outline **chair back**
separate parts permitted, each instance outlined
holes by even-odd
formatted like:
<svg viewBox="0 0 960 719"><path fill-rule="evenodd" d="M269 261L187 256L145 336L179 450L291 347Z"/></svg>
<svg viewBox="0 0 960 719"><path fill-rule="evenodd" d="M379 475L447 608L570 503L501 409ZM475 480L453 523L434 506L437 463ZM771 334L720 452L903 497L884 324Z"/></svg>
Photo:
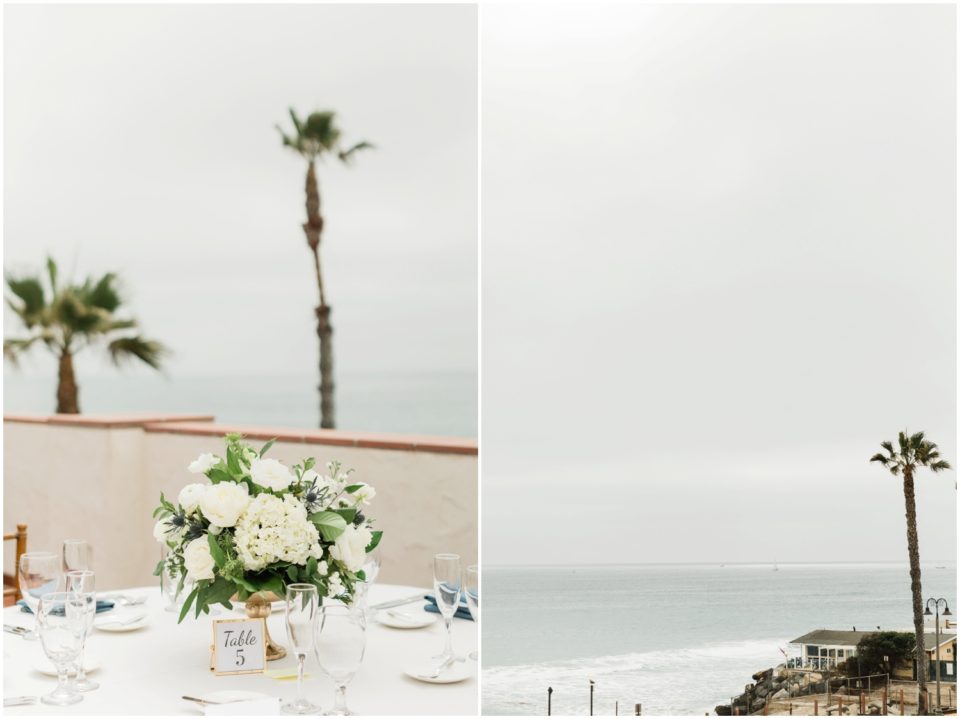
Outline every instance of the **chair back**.
<svg viewBox="0 0 960 719"><path fill-rule="evenodd" d="M19 601L22 597L19 582L19 567L21 556L26 552L27 542L27 524L18 524L16 532L3 534L3 542L5 543L9 541L16 542L14 572L11 574L4 572L4 598L10 596L14 597L14 602Z"/></svg>

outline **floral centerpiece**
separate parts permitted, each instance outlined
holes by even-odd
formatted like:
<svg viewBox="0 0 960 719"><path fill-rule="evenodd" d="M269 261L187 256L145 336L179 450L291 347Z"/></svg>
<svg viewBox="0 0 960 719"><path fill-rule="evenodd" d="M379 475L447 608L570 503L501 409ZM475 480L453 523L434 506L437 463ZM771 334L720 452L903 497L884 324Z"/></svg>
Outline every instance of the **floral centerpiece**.
<svg viewBox="0 0 960 719"><path fill-rule="evenodd" d="M325 476L316 472L314 458L289 467L276 460L263 457L274 442L269 441L258 451L242 441L242 435L230 434L225 437L225 457L204 453L189 465L189 472L204 475L210 482L187 484L180 492L175 505L161 494L153 535L169 549L167 557L159 563L154 574L162 573L166 561L169 574L179 577L178 594L188 579L194 585L182 604L181 622L193 606L196 618L217 603L232 609L231 598L246 601L249 615L252 599L263 603L263 593L270 592L283 598L287 583L308 583L317 587L319 596L352 602L356 584L365 580L363 569L367 556L378 544L383 532L375 531L362 509L376 496L373 487L350 479L353 470L344 470L338 461L327 463Z"/></svg>

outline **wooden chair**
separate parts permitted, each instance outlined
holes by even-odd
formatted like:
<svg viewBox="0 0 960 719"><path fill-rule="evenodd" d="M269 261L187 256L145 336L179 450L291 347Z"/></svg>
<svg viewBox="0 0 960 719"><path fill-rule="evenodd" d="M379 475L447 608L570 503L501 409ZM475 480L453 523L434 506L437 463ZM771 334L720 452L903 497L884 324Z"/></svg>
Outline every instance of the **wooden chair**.
<svg viewBox="0 0 960 719"><path fill-rule="evenodd" d="M14 573L12 574L4 572L3 577L4 589L3 587L4 605L13 604L21 599L21 595L18 578L20 561L21 555L26 552L27 532L27 524L17 524L17 532L3 534L3 542L12 541L16 541Z"/></svg>

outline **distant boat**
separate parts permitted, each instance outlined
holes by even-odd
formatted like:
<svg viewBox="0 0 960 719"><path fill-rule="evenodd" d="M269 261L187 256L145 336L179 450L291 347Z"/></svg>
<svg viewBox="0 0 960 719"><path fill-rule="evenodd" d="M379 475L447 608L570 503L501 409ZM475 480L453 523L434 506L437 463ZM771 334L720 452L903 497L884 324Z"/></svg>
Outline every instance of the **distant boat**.
<svg viewBox="0 0 960 719"><path fill-rule="evenodd" d="M777 565L776 560L774 560L773 567L773 571L779 571L779 569Z"/></svg>

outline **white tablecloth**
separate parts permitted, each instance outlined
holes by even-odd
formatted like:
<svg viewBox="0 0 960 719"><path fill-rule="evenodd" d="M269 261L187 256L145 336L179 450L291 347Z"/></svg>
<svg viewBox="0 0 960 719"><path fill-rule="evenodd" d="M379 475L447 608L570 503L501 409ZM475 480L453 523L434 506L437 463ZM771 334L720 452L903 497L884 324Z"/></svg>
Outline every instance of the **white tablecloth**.
<svg viewBox="0 0 960 719"><path fill-rule="evenodd" d="M88 651L100 660L100 668L89 676L102 686L85 694L82 702L65 708L42 705L5 708L4 714L200 715L199 708L179 698L183 695L198 696L210 691L239 689L266 693L287 700L296 694L296 680L277 680L262 675L216 676L208 669L212 633L209 615L194 620L190 615L178 626L175 613L163 611L159 587L124 590L127 594L147 594L150 600L142 607L118 607L111 612L119 616L148 611L151 624L134 632L112 633L96 630L88 640ZM416 630L393 629L372 621L368 624L366 653L362 665L347 691L348 704L354 713L369 715L477 715L478 709L477 663L467 658L473 676L460 683L442 685L419 682L404 675L403 667L440 653L445 639L442 619L430 627ZM31 668L42 652L41 644L4 632L4 693L5 697L49 693L57 681ZM333 687L310 656L306 664L305 694L326 711L333 705ZM453 619L454 649L465 656L477 648L477 626L469 620ZM369 604L415 595L419 588L394 585L374 585L370 591ZM33 617L17 607L4 608L4 623L33 628ZM281 613L268 619L269 631L276 642L287 644L283 618ZM290 653L284 659L268 663L268 669L297 666ZM220 606L218 618L242 617L242 605L235 605L240 611L231 612ZM405 612L421 612L424 601L402 607Z"/></svg>

